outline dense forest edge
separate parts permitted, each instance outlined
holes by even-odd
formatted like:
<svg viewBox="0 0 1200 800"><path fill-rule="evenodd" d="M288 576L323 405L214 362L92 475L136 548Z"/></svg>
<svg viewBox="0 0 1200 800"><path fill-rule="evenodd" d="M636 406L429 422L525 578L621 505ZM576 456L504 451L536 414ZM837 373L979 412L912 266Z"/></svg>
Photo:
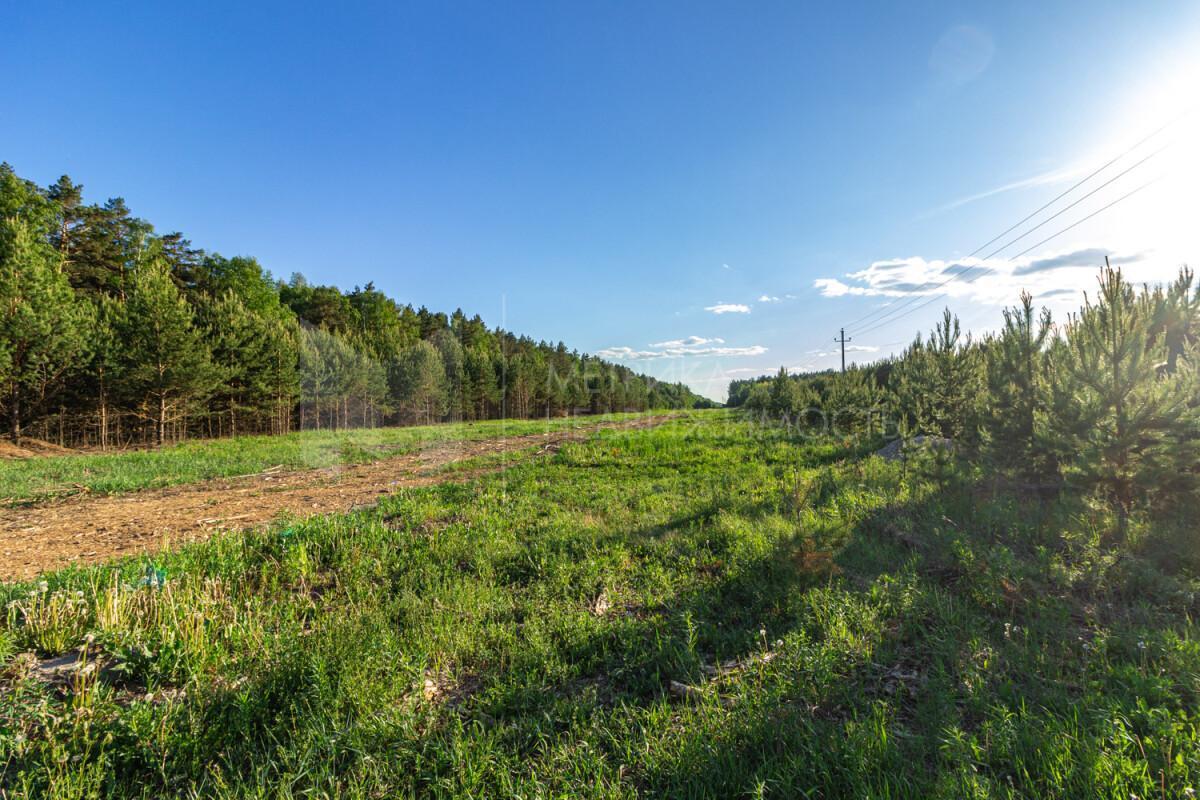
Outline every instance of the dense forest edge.
<svg viewBox="0 0 1200 800"><path fill-rule="evenodd" d="M590 355L486 325L479 315L447 314L396 302L369 284L346 292L334 286L313 286L299 274L277 281L251 256L226 257L196 248L180 232L158 234L150 223L133 215L121 197L99 204L84 203L83 186L64 176L46 188L18 176L9 164L0 164L0 433L17 443L27 434L65 446L111 448L250 433L278 434L301 430L712 406L682 384L662 382Z"/></svg>

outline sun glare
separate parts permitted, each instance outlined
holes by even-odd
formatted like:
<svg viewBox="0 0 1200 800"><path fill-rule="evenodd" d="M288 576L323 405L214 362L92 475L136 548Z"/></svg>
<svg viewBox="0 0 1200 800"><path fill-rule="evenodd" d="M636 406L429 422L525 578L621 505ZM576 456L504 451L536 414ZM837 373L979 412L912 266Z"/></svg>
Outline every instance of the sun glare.
<svg viewBox="0 0 1200 800"><path fill-rule="evenodd" d="M1111 200L1130 192L1137 193L1098 219L1099 230L1117 248L1127 252L1154 249L1157 269L1174 271L1180 263L1200 261L1200 198L1196 190L1200 183L1200 62L1194 59L1165 66L1131 92L1111 126L1118 132L1105 149L1112 154L1121 151L1165 125L1165 128L1112 168L1112 175L1149 155L1153 157L1112 185Z"/></svg>

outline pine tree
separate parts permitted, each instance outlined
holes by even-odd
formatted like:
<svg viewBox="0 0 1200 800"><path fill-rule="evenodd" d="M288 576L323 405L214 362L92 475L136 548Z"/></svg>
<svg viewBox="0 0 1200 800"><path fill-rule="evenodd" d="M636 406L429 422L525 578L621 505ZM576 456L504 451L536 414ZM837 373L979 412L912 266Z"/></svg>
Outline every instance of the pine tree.
<svg viewBox="0 0 1200 800"><path fill-rule="evenodd" d="M769 411L775 416L791 420L804 406L804 397L799 384L788 375L786 368L782 367L770 384L768 405Z"/></svg>
<svg viewBox="0 0 1200 800"><path fill-rule="evenodd" d="M447 408L451 420L461 419L465 373L464 355L462 347L452 331L447 327L436 332L429 342L437 349L442 361L444 378L444 390L447 400Z"/></svg>
<svg viewBox="0 0 1200 800"><path fill-rule="evenodd" d="M838 433L856 435L871 433L873 429L882 429L883 395L875 381L873 372L867 369L852 367L844 373L836 373L830 376L826 390L817 401L824 411L831 430Z"/></svg>
<svg viewBox="0 0 1200 800"><path fill-rule="evenodd" d="M65 421L81 439L97 428L102 448L130 415L144 420L143 435L159 441L218 425L233 432L289 429L298 397L301 420L312 409L318 425L374 424L398 408L424 419L538 415L587 406L594 411L690 405L696 398L681 384L661 384L617 365L485 325L482 319L457 310L451 315L396 303L371 285L346 293L333 286L311 286L298 274L285 284L275 282L253 258L205 254L177 232L156 236L149 223L134 216L121 198L86 205L81 187L65 175L44 190L0 164L0 238L4 238L8 328L0 338L0 410L19 430L54 408L63 432ZM62 345L90 333L89 351L68 359ZM439 368L429 367L420 341L432 346L440 359ZM300 331L297 315L327 335ZM74 296L45 269L55 267ZM437 390L427 380L431 371L442 376Z"/></svg>
<svg viewBox="0 0 1200 800"><path fill-rule="evenodd" d="M266 328L264 339L266 370L261 379L262 385L267 394L272 412L272 432L285 433L290 430L293 405L300 392L300 378L299 365L301 333L297 320L289 311L281 309L279 313L266 319Z"/></svg>
<svg viewBox="0 0 1200 800"><path fill-rule="evenodd" d="M1164 290L1160 287L1152 293L1144 294L1144 299L1153 305L1153 315L1152 332L1155 337L1160 337L1167 350L1166 372L1174 374L1177 370L1180 357L1191 348L1195 346L1200 335L1200 287L1194 288L1194 273L1185 265L1174 282Z"/></svg>
<svg viewBox="0 0 1200 800"><path fill-rule="evenodd" d="M73 287L87 295L104 294L124 298L130 277L145 254L153 233L152 227L146 222L133 216L122 198L114 198L103 204L77 207L78 222L73 224L67 251L67 273Z"/></svg>
<svg viewBox="0 0 1200 800"><path fill-rule="evenodd" d="M298 366L301 396L301 403L312 405L315 427L320 430L322 406L331 403L335 398L339 386L338 370L340 342L333 334L310 325L306 325L301 328ZM304 407L301 411L301 427L305 426Z"/></svg>
<svg viewBox="0 0 1200 800"><path fill-rule="evenodd" d="M64 274L59 268L59 257L46 241L45 231L38 228L47 221L46 209L39 197L4 167L0 169L0 211L4 212L0 219L0 400L5 406L10 436L15 443L20 443L23 424L39 410L38 405L50 395L70 368L77 365L86 352L86 324L87 308L77 301Z"/></svg>
<svg viewBox="0 0 1200 800"><path fill-rule="evenodd" d="M978 349L961 332L959 320L947 309L926 343L918 338L903 356L894 373L898 405L907 418L908 428L916 433L924 433L952 439L963 445L970 445L976 440L980 401L982 397L983 372Z"/></svg>
<svg viewBox="0 0 1200 800"><path fill-rule="evenodd" d="M63 264L71 262L73 246L72 238L75 232L81 225L83 220L82 205L82 186L74 183L68 176L64 175L47 189L46 195L56 206L58 221L49 238L50 243L59 253Z"/></svg>
<svg viewBox="0 0 1200 800"><path fill-rule="evenodd" d="M1138 298L1119 270L1106 266L1101 276L1096 300L1086 299L1084 308L1070 323L1062 356L1068 388L1058 394L1069 394L1077 412L1056 426L1064 442L1061 450L1074 453L1072 479L1080 485L1096 490L1111 502L1119 518L1118 537L1124 539L1130 516L1138 500L1190 489L1195 456L1188 402L1195 385L1193 374L1164 375L1169 346L1154 334L1153 306Z"/></svg>
<svg viewBox="0 0 1200 800"><path fill-rule="evenodd" d="M209 350L201 331L195 324L193 311L173 280L167 264L153 247L136 270L130 283L126 311L121 322L122 339L126 344L121 372L122 391L127 399L139 403L136 413L155 424L155 441L161 446L169 437L168 426L187 412L189 403L205 397L218 383L219 375L211 363Z"/></svg>
<svg viewBox="0 0 1200 800"><path fill-rule="evenodd" d="M228 290L222 297L209 303L206 313L212 359L217 381L215 392L221 399L228 421L230 435L237 435L239 415L257 412L269 397L270 392L264 381L270 366L269 361L272 355L266 321L249 311L239 297Z"/></svg>
<svg viewBox="0 0 1200 800"><path fill-rule="evenodd" d="M399 408L410 420L432 422L440 418L445 411L446 403L444 366L440 355L434 346L426 341L421 341L403 351L398 359L393 388L398 401Z"/></svg>
<svg viewBox="0 0 1200 800"><path fill-rule="evenodd" d="M494 364L490 353L483 344L468 347L464 351L464 371L466 376L464 392L464 405L470 407L470 419L487 419L491 408L499 401L499 395Z"/></svg>
<svg viewBox="0 0 1200 800"><path fill-rule="evenodd" d="M98 419L99 437L101 449L107 449L109 445L113 386L118 383L118 375L122 364L123 346L117 336L122 329L126 305L115 298L100 294L96 302L95 326L93 330L93 342L90 359L86 373L92 383Z"/></svg>
<svg viewBox="0 0 1200 800"><path fill-rule="evenodd" d="M367 353L359 353L356 368L356 394L360 399L363 411L363 425L373 425L376 414L386 414L391 412L392 407L386 366Z"/></svg>
<svg viewBox="0 0 1200 800"><path fill-rule="evenodd" d="M988 341L984 350L987 368L988 406L984 420L989 456L994 463L1030 479L1049 476L1057 470L1054 461L1040 444L1046 421L1047 397L1046 347L1052 330L1052 319L1049 311L1044 308L1039 316L1033 308L1032 295L1022 291L1020 306L1003 310L1004 327L998 336Z"/></svg>

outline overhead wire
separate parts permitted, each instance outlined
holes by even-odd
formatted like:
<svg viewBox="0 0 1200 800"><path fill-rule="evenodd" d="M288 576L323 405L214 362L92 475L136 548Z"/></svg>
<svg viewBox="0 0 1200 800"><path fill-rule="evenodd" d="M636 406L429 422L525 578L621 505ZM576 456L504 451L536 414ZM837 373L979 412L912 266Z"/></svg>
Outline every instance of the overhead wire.
<svg viewBox="0 0 1200 800"><path fill-rule="evenodd" d="M1140 185L1109 203L1093 211L1082 218L1061 229L1017 254L1009 257L1006 262L1020 257L1064 234L1094 217L1142 191L1162 179L1160 175ZM898 316L892 319L881 319L869 328L855 332L860 336L878 329L902 317ZM934 294L926 297L925 301L911 308L908 313L913 313L939 299L940 295ZM982 272L966 281L970 283L988 273ZM994 268L988 268L988 272L993 272Z"/></svg>
<svg viewBox="0 0 1200 800"><path fill-rule="evenodd" d="M1029 221L1116 163L1179 122L1199 106L1193 106L1171 119L1089 173L1060 193L968 254L965 258L972 258L989 246ZM964 265L962 269L940 282L928 281L916 287L908 297L900 301L892 301L850 322L846 326L851 332L861 334L877 328L877 323L889 318L893 321L906 315L898 313L911 305L922 297L927 290L940 288L984 265ZM1171 146L1173 142L1156 150L1133 165L1023 234L984 257L984 262L1059 216L1129 172L1135 169ZM854 327L872 321L871 327L867 329L858 329ZM878 319L871 319L883 313Z"/></svg>

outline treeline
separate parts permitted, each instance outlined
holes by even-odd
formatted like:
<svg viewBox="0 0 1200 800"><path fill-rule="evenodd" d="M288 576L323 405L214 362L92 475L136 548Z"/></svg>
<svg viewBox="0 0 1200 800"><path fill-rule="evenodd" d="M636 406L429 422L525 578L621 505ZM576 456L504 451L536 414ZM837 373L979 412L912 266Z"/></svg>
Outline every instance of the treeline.
<svg viewBox="0 0 1200 800"><path fill-rule="evenodd" d="M347 292L308 284L301 275L278 283L251 257L228 258L194 248L180 233L157 234L149 223L132 215L121 199L86 205L81 187L65 176L45 189L21 178L6 164L0 166L0 428L17 442L25 432L65 445L113 446L255 432L282 433L299 428L324 428L688 407L705 402L681 384L668 384L565 347L518 336L458 311L448 315L397 303L370 285Z"/></svg>
<svg viewBox="0 0 1200 800"><path fill-rule="evenodd" d="M1095 492L1110 501L1124 532L1131 513L1143 508L1165 515L1195 508L1200 481L1200 291L1187 267L1171 285L1137 288L1107 264L1082 308L1057 325L1048 310L1036 310L1028 293L1022 294L1019 305L1005 310L1002 330L977 340L962 333L958 320L948 311L927 338L918 337L900 357L838 373L791 375L782 370L776 377L732 382L728 403L805 428L845 434L922 434L952 439L957 452L1021 487L1053 490L1068 485Z"/></svg>

